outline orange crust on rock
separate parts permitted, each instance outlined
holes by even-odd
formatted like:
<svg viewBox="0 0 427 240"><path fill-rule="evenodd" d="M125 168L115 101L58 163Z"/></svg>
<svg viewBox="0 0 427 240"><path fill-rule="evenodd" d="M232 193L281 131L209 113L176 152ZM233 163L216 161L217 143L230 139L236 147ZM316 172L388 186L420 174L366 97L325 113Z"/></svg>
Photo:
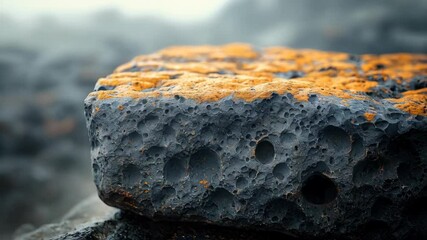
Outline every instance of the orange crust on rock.
<svg viewBox="0 0 427 240"><path fill-rule="evenodd" d="M415 77L427 77L427 55L419 54L407 54L361 55L359 64L354 61L349 61L350 54L303 49L298 50L281 47L271 47L256 52L250 45L242 44L230 44L221 46L185 46L168 48L153 54L138 56L128 63L118 67L113 74L98 80L98 85L116 87L112 90L97 91L90 94L100 100L112 98L120 98L173 97L177 95L200 102L216 101L229 96L250 102L256 100L270 97L272 93L284 94L291 93L298 101L308 101L310 94L317 94L325 96L334 96L342 99L373 100L367 94L380 84L372 77L381 77L385 79L391 79L400 84L411 81ZM397 108L415 115L426 115L427 96L426 87L418 90L403 92L402 97L385 99L395 104ZM302 75L295 78L288 78L280 74L292 72ZM139 72L131 72L132 68L137 68ZM374 118L365 115L368 120Z"/></svg>
<svg viewBox="0 0 427 240"><path fill-rule="evenodd" d="M371 122L373 121L376 115L376 114L371 112L368 112L364 113L364 117L367 118L365 119Z"/></svg>
<svg viewBox="0 0 427 240"><path fill-rule="evenodd" d="M400 109L403 111L408 112L414 115L418 115L427 116L427 88L422 88L422 89L410 91L407 91L403 93L403 97L395 99L386 99L389 101L394 103L396 108Z"/></svg>

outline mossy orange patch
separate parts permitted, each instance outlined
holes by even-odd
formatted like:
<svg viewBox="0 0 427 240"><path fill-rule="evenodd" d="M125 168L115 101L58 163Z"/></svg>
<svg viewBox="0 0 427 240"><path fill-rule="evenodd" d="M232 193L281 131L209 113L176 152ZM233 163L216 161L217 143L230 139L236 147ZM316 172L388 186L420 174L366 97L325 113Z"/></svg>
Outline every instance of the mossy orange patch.
<svg viewBox="0 0 427 240"><path fill-rule="evenodd" d="M427 55L419 54L405 54L361 55L358 60L352 60L350 54L303 49L299 50L280 47L272 47L257 51L247 44L230 44L221 46L192 46L171 47L153 54L138 56L128 63L118 67L113 74L98 80L97 86L111 86L113 90L96 91L90 94L100 100L112 98L174 97L176 94L199 102L216 101L229 96L250 102L256 100L270 97L272 93L284 94L291 93L298 101L308 101L310 94L318 94L324 96L332 96L347 100L373 100L369 95L375 87L379 86L378 77L383 81L391 80L399 84L407 83L416 77L427 77ZM421 89L414 92L408 91L403 93L401 98L391 98L387 99L400 109L409 113L419 115L426 115L426 97L425 90ZM365 116L368 120L374 117L366 112Z"/></svg>
<svg viewBox="0 0 427 240"><path fill-rule="evenodd" d="M389 101L393 102L397 108L401 109L401 110L412 114L415 115L427 116L427 88L422 88L422 89L404 92L402 97L401 98L393 99L386 99Z"/></svg>
<svg viewBox="0 0 427 240"><path fill-rule="evenodd" d="M204 180L200 180L199 183L200 184L205 188L208 188L209 186L209 182L208 181L203 179Z"/></svg>
<svg viewBox="0 0 427 240"><path fill-rule="evenodd" d="M376 115L376 113L369 112L365 112L367 113L364 113L364 117L367 118L365 119L372 122L374 119Z"/></svg>

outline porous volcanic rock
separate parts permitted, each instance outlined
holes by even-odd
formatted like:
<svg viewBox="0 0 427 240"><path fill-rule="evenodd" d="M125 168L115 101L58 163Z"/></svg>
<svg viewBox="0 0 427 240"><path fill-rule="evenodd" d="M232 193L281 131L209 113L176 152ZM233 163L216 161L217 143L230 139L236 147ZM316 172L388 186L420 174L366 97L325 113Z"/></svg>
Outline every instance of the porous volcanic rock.
<svg viewBox="0 0 427 240"><path fill-rule="evenodd" d="M256 49L244 44L232 44L221 46L172 47L150 55L140 56L119 67L108 77L99 79L94 90L85 100L85 110L89 132L95 182L102 200L109 205L153 219L212 223L217 225L239 227L253 227L305 236L340 234L355 232L384 232L396 238L424 235L427 227L427 55L414 54L358 55L310 50L296 50L279 47Z"/></svg>

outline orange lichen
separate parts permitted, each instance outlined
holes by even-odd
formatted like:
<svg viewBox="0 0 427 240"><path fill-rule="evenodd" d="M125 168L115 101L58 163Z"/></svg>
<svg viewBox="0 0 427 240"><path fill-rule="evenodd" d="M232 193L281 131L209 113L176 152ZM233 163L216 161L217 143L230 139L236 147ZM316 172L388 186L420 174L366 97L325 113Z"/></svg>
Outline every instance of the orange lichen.
<svg viewBox="0 0 427 240"><path fill-rule="evenodd" d="M426 75L427 69L427 55L415 54L398 53L396 54L372 55L363 55L361 60L365 60L360 69L365 72L366 75L378 75L385 79L393 79L399 82L411 80L414 76Z"/></svg>
<svg viewBox="0 0 427 240"><path fill-rule="evenodd" d="M225 97L232 95L236 98L251 101L261 98L267 98L274 92L281 94L288 92L294 95L295 98L301 101L307 101L309 94L317 93L326 96L335 96L344 99L362 99L366 97L358 92L368 92L370 88L375 87L378 82L363 80L365 79L354 77L337 77L333 78L329 77L307 77L296 79L286 79L268 76L230 75L209 74L205 75L190 73L181 73L180 78L170 79L158 79L150 83L144 82L144 79L138 78L125 84L117 86L114 90L94 92L98 99L106 99L114 97L118 98L125 97L139 98L146 97L172 97L176 95L181 95L187 98L193 99L199 102L210 101L217 101ZM156 86L156 88L150 91L140 91L142 90ZM142 86L150 86L145 88Z"/></svg>
<svg viewBox="0 0 427 240"><path fill-rule="evenodd" d="M201 180L198 182L202 185L203 185L204 188L208 188L209 186L209 182L206 180Z"/></svg>
<svg viewBox="0 0 427 240"><path fill-rule="evenodd" d="M257 52L248 45L244 44L230 44L222 46L171 47L154 54L139 56L119 67L109 76L99 79L97 85L114 87L113 90L98 91L90 94L100 100L112 98L135 98L158 97L173 98L176 94L199 102L216 101L229 96L250 102L259 99L270 97L272 93L284 94L291 93L298 101L308 101L309 95L314 94L325 96L332 96L346 100L373 100L367 94L374 88L378 86L378 82L370 77L381 76L384 80L391 79L398 83L409 81L415 77L427 75L427 55L413 54L361 55L360 64L350 61L350 55L344 53L328 52L304 49L298 50L280 47L272 47ZM415 114L425 115L425 93L410 94L406 91L400 99L387 99L394 103L397 108ZM286 77L288 72L295 72L300 74L296 77ZM136 68L139 72L127 72ZM373 116L368 115L367 120Z"/></svg>
<svg viewBox="0 0 427 240"><path fill-rule="evenodd" d="M122 198L122 203L126 205L126 206L131 208L136 209L138 208L138 204L137 203L134 199L134 196L129 192L125 190L121 189L115 189L117 188L113 189L112 188L112 193L113 192Z"/></svg>
<svg viewBox="0 0 427 240"><path fill-rule="evenodd" d="M117 108L121 111L124 110L124 106L123 105L119 105Z"/></svg>
<svg viewBox="0 0 427 240"><path fill-rule="evenodd" d="M427 88L421 88L423 89L408 91L403 93L403 95L401 98L393 99L386 99L396 104L394 106L401 110L409 113L415 115L427 116Z"/></svg>
<svg viewBox="0 0 427 240"><path fill-rule="evenodd" d="M121 196L125 197L123 198L132 199L133 197L133 196L130 192L120 189L114 189L114 192Z"/></svg>
<svg viewBox="0 0 427 240"><path fill-rule="evenodd" d="M376 113L369 112L365 112L367 113L364 113L364 117L367 118L365 119L371 122L373 121L376 115Z"/></svg>

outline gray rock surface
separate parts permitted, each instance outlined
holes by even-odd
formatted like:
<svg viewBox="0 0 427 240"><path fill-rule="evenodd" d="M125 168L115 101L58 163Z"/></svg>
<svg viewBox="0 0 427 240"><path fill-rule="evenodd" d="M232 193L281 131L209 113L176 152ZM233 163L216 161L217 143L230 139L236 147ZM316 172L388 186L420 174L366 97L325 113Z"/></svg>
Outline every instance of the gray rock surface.
<svg viewBox="0 0 427 240"><path fill-rule="evenodd" d="M92 196L76 206L58 223L50 224L45 225L38 229L33 231L27 232L20 231L15 234L15 239L24 240L40 240L44 239L61 240L79 240L83 239L100 240L106 239L113 240L124 240L122 239L135 240L142 239L146 240L169 239L218 239L241 240L245 239L249 240L256 239L280 239L284 240L291 239L295 239L295 237L279 233L258 231L251 230L243 231L231 228L223 228L201 224L168 222L154 222L146 218L128 213L121 212L117 209L106 206L97 196Z"/></svg>
<svg viewBox="0 0 427 240"><path fill-rule="evenodd" d="M35 230L26 230L26 226L22 226L15 234L14 239L19 240L43 240L47 239L54 240L102 240L106 239L111 240L157 240L161 239L182 240L195 239L200 240L209 239L244 240L260 240L267 239L271 240L324 239L332 240L337 239L349 239L353 240L366 239L422 239L425 235L419 232L411 232L398 238L391 233L380 227L374 223L367 225L355 232L341 233L337 232L316 237L299 237L292 235L271 231L264 231L262 227L257 230L251 229L241 229L215 226L210 224L183 222L159 221L155 221L127 212L123 212L115 208L108 207L96 196L92 196L76 206L58 222L45 225Z"/></svg>
<svg viewBox="0 0 427 240"><path fill-rule="evenodd" d="M427 210L424 204L427 199L426 176L426 146L427 132L425 118L420 121L414 118L410 122L403 120L408 116L384 110L382 119L375 124L358 117L357 112L330 102L317 105L296 102L288 97L275 96L271 99L257 101L249 106L243 102L221 101L217 103L196 105L192 100L174 99L148 99L146 103L141 100L113 100L100 104L100 117L104 112L110 117L91 119L92 140L105 139L93 144L93 170L101 198L108 204L156 219L168 219L210 222L223 225L240 226L258 225L270 229L313 234L336 231L351 232L363 226L384 229L394 229L406 225L405 232L411 228L422 229L426 226ZM135 110L129 114L116 110L118 103ZM223 111L227 103L233 105L233 111ZM283 118L283 114L291 112L294 120ZM121 124L111 124L109 119L114 119ZM185 113L191 108L195 109L192 114Z"/></svg>
<svg viewBox="0 0 427 240"><path fill-rule="evenodd" d="M400 96L412 88L403 86L400 93L381 91L388 87L382 80L378 82L377 90L367 93L360 93L365 99L352 98L344 102L340 97L311 93L306 102L289 93L274 94L250 102L230 96L214 101L198 102L193 99L177 95L173 97L116 97L100 99L90 94L85 102L86 114L92 151L93 170L100 197L105 203L152 219L212 223L217 225L278 231L303 237L314 236L338 236L342 234L386 234L391 238L401 239L416 236L426 236L427 218L427 176L427 118L422 115L413 114L403 111L387 100L381 94ZM422 94L418 107L425 108L426 103ZM110 87L97 84L97 89L103 92ZM375 108L375 115L371 118L365 114ZM294 77L283 77L284 82L289 81ZM419 80L425 82L425 76Z"/></svg>

